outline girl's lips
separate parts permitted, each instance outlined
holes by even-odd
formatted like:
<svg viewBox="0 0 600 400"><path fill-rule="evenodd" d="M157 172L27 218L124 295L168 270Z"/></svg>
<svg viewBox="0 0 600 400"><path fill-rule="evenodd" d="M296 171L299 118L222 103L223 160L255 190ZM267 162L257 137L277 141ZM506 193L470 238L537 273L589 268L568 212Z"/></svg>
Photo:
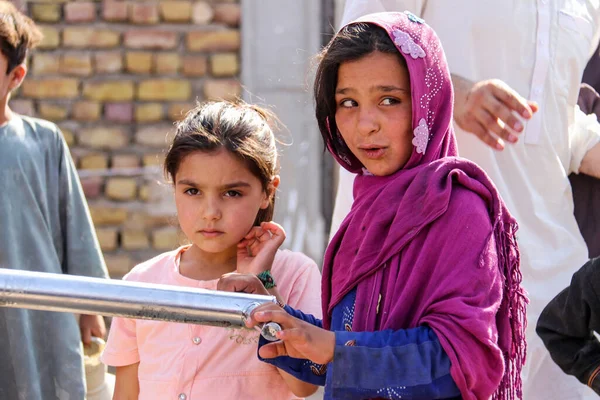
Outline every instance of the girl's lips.
<svg viewBox="0 0 600 400"><path fill-rule="evenodd" d="M379 159L383 156L385 152L385 148L383 147L378 147L376 148L364 148L360 149L365 155L367 158L372 159Z"/></svg>
<svg viewBox="0 0 600 400"><path fill-rule="evenodd" d="M199 232L205 237L208 238L214 238L219 236L223 234L224 233L220 231L210 230L203 230Z"/></svg>

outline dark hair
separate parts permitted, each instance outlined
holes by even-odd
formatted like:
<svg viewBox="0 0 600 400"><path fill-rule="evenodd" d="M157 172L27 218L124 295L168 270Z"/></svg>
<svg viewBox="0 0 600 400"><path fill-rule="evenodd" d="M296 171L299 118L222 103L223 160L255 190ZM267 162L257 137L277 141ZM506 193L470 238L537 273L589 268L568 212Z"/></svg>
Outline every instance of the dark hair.
<svg viewBox="0 0 600 400"><path fill-rule="evenodd" d="M337 33L320 53L318 57L319 64L317 68L314 84L315 112L319 128L324 140L332 146L332 151L348 154L350 152L342 142L333 139L337 133L337 126L335 120L336 107L335 92L337 84L339 67L342 63L359 59L377 51L384 53L397 55L399 63L407 68L406 62L385 30L378 26L367 23L356 23L345 26Z"/></svg>
<svg viewBox="0 0 600 400"><path fill-rule="evenodd" d="M176 133L165 159L164 166L165 175L175 184L177 172L182 161L185 157L197 151L212 152L225 149L247 164L249 169L261 182L263 189L271 199L268 207L259 211L255 220L255 225L272 220L274 211L275 199L275 193L269 193L269 184L278 171L276 140L270 123L277 123L276 117L269 111L260 107L242 102L219 101L200 104L188 112L185 118L177 124Z"/></svg>
<svg viewBox="0 0 600 400"><path fill-rule="evenodd" d="M0 50L3 55L7 57L7 76L16 67L24 62L27 54L28 50L34 48L41 40L43 35L31 19L19 11L11 2L4 0L0 0Z"/></svg>

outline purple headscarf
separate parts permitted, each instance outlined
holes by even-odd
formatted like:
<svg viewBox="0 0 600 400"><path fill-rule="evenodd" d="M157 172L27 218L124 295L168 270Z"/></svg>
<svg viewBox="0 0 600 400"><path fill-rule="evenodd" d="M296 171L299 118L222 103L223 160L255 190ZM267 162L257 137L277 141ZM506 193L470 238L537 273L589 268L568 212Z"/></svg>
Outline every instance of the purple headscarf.
<svg viewBox="0 0 600 400"><path fill-rule="evenodd" d="M351 210L327 248L323 270L323 302L324 326L329 329L332 310L346 294L356 288L356 296L353 331L369 331L389 329L406 329L427 325L434 330L451 361L451 374L464 399L513 399L522 397L520 372L525 359L525 306L527 301L521 285L518 250L515 237L517 226L488 176L474 163L457 157L457 148L452 125L453 90L445 57L437 35L424 21L409 13L380 13L366 16L354 21L373 24L385 29L407 63L411 86L414 145L411 157L403 168L390 176L379 177L362 173L363 165L348 149L338 132L325 132L327 147L339 163L348 170L359 173L354 184L354 202Z"/></svg>

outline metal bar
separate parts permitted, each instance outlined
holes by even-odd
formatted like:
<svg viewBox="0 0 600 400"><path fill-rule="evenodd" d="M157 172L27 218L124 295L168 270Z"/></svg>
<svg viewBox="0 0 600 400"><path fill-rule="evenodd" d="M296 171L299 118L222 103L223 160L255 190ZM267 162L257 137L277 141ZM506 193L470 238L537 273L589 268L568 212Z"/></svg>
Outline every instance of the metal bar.
<svg viewBox="0 0 600 400"><path fill-rule="evenodd" d="M276 301L275 296L269 296L217 291L193 288L67 275L4 269L0 268L0 306L5 307L67 312L139 319L147 319L224 327L244 328L244 321L255 307L262 304ZM270 324L265 325L263 337L266 329L271 333L279 328Z"/></svg>

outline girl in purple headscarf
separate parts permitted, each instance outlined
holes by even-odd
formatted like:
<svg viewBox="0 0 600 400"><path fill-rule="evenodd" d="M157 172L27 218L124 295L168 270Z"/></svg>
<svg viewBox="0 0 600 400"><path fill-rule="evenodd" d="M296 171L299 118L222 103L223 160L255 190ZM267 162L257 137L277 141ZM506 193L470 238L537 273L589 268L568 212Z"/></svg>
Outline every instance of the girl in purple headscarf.
<svg viewBox="0 0 600 400"><path fill-rule="evenodd" d="M524 327L526 298L520 284L519 255L515 237L517 226L487 175L472 162L458 158L452 123L453 91L445 57L437 36L425 22L409 13L370 14L344 27L323 50L315 81L316 115L326 146L341 166L359 175L354 182L354 205L327 249L324 262L322 288L324 317L322 321L286 306L283 310L272 305L261 307L252 315L249 325L272 320L282 325L278 343L259 343L260 358L303 380L325 386L325 399L401 398L406 399L521 399L520 371L525 357Z"/></svg>

